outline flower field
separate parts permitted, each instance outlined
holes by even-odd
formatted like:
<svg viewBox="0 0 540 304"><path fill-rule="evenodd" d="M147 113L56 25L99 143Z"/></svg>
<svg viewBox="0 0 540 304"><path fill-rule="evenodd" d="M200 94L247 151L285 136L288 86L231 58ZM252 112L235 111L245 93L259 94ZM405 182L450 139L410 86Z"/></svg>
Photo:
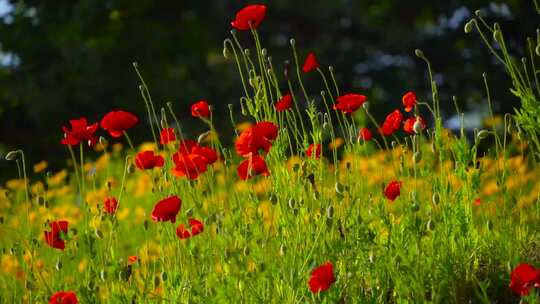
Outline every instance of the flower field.
<svg viewBox="0 0 540 304"><path fill-rule="evenodd" d="M524 105L514 113L492 113L487 77L485 93L491 114L484 127L468 136L463 127L456 134L444 128L439 104L454 102L440 99L428 55L416 49L416 58L426 64L432 95L420 96L406 87L394 100L372 100L354 88L340 88L333 67L321 63L314 52L303 51L291 38L291 60L283 64L274 62L258 33L271 7L250 4L233 16L231 36L224 41L223 55L238 71L242 89L238 104L229 105L234 133L233 145L224 145L220 131L214 126L213 107L223 106L218 101L202 100L185 109L153 100L143 77L144 68L134 64L147 113L133 113L124 109L114 109L100 117L83 117L79 112L67 117L63 127L51 126L51 132L58 132L58 145L65 145L66 169L50 171L46 160L33 164L26 162L25 147L6 154L20 174L0 185L0 303L511 303L537 303L540 299L540 178L537 106L540 96L535 61L540 61L540 37L534 38L527 66L511 59L498 25L487 25L479 13L464 26L466 34L476 30L483 39L492 39L502 47L492 50L511 79L509 87ZM187 139L178 112L190 112L207 130L197 137ZM133 142L128 133L136 127L148 130L147 142ZM384 117L375 117L369 110L384 102L395 108ZM320 91L309 91L313 84L320 85Z"/></svg>

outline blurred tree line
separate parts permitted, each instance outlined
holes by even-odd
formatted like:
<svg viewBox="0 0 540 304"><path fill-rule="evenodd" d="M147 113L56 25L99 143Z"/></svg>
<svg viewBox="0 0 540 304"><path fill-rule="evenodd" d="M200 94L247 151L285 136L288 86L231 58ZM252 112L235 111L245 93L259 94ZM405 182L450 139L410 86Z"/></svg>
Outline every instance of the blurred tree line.
<svg viewBox="0 0 540 304"><path fill-rule="evenodd" d="M238 101L242 91L234 63L226 61L222 55L223 39L229 35L230 23L238 9L251 2L226 0L215 1L87 0L23 1L3 0L6 11L0 19L0 155L13 148L24 148L31 163L46 159L60 167L69 154L60 143L62 125L67 125L69 119L84 116L96 122L111 109L125 109L139 114L143 123L133 131L135 140L150 139L145 113L132 63L138 62L155 101L162 106L171 101L189 135L195 137L203 125L189 115L189 104L200 99L206 99L214 105L216 122L228 142L233 133L228 117L228 104L234 104L239 116ZM446 115L453 115L452 95L458 96L463 110L485 105L482 72L488 73L496 110L500 112L511 112L517 101L508 92L508 80L499 66L481 43L477 34L464 35L463 26L476 9L480 9L489 21L498 21L516 54L522 54L526 35L533 36L538 20L532 1L512 0L501 2L470 0L426 1L372 0L282 0L264 1L256 1L268 5L267 17L259 30L277 68L282 69L284 60L291 59L289 39L295 37L302 58L309 51L315 51L322 65L334 65L342 91L362 92L368 96L379 118L397 106L404 91L413 90L424 100L428 98L429 87L424 64L414 56L414 49L419 48L431 59L439 85ZM323 85L317 75L308 75L307 79L312 95L317 96ZM252 46L250 33L240 33L244 46ZM0 171L9 165L1 161Z"/></svg>

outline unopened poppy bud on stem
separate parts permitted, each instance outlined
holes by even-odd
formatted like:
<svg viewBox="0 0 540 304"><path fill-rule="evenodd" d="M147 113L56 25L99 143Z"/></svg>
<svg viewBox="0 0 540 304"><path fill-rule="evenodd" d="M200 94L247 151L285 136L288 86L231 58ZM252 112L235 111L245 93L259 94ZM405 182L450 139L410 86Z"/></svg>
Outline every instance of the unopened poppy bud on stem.
<svg viewBox="0 0 540 304"><path fill-rule="evenodd" d="M15 160L17 157L17 155L18 151L11 151L7 153L5 157L6 160L11 161Z"/></svg>
<svg viewBox="0 0 540 304"><path fill-rule="evenodd" d="M469 21L465 24L464 28L464 32L467 34L471 32L472 32L475 20L473 19Z"/></svg>
<svg viewBox="0 0 540 304"><path fill-rule="evenodd" d="M289 42L290 42L291 46L295 46L295 39L293 38L291 38Z"/></svg>
<svg viewBox="0 0 540 304"><path fill-rule="evenodd" d="M484 139L489 135L489 131L485 130L480 130L477 135L477 138L480 140Z"/></svg>
<svg viewBox="0 0 540 304"><path fill-rule="evenodd" d="M369 104L370 106L369 102L364 102L362 106L365 111L368 111L369 109Z"/></svg>
<svg viewBox="0 0 540 304"><path fill-rule="evenodd" d="M223 54L223 55L225 59L229 59L230 52L227 47L224 41Z"/></svg>
<svg viewBox="0 0 540 304"><path fill-rule="evenodd" d="M420 58L424 58L424 54L422 50L418 49L415 50L415 55Z"/></svg>

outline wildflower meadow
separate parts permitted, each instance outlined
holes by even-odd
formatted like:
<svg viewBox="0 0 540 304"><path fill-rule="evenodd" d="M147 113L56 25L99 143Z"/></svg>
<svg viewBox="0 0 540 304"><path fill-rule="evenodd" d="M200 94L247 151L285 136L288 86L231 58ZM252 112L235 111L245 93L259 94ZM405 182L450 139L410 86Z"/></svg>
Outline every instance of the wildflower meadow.
<svg viewBox="0 0 540 304"><path fill-rule="evenodd" d="M180 108L174 103L154 99L144 77L144 64L133 63L141 94L146 113L114 108L98 117L86 117L84 113L75 113L57 126L41 126L58 133L58 141L49 144L65 146L65 169L49 171L47 159L31 164L25 155L31 144L5 154L19 174L0 184L0 303L540 303L540 64L540 33L527 39L526 54L518 58L506 44L501 25L488 23L479 10L464 25L464 35L477 35L479 48L487 48L508 80L508 89L521 104L512 114L493 112L489 75L483 74L483 86L478 87L491 112L483 127L466 133L456 91L454 99L441 99L429 53L416 49L414 58L425 65L431 95L423 96L404 86L402 95L388 100L372 99L356 87L341 87L337 79L338 70L290 38L290 58L273 58L259 31L271 17L272 5L250 4L238 11L230 20L222 20L225 35L230 25L230 36L223 41L223 58L238 71L238 103L225 105L218 100L194 100L190 108ZM223 144L223 131L215 127L215 107L228 107L234 132L232 145ZM444 128L440 105L453 104L462 125L456 133ZM205 131L190 139L178 114L189 111ZM380 118L370 111L385 102L395 109ZM133 142L129 133L138 128L146 131L146 142Z"/></svg>

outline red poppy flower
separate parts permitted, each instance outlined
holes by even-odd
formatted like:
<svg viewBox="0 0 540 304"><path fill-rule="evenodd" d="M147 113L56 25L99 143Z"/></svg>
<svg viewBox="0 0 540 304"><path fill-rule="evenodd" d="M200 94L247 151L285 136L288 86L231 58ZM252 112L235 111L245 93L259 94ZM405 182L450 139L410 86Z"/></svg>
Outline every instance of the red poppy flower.
<svg viewBox="0 0 540 304"><path fill-rule="evenodd" d="M62 138L61 143L65 145L75 146L82 142L86 143L90 146L92 146L97 142L97 138L94 134L98 128L98 124L96 123L88 125L87 119L83 117L79 119L70 120L71 130L64 126L63 125L62 129L64 133L64 138Z"/></svg>
<svg viewBox="0 0 540 304"><path fill-rule="evenodd" d="M236 15L236 19L231 22L231 25L238 30L250 30L250 25L254 29L258 28L258 27L264 19L266 14L267 7L264 5L257 4L259 5L249 5L238 11Z"/></svg>
<svg viewBox="0 0 540 304"><path fill-rule="evenodd" d="M163 167L164 163L164 159L161 155L157 155L152 151L145 151L137 153L135 160L135 163L136 167L142 170L152 169L156 167Z"/></svg>
<svg viewBox="0 0 540 304"><path fill-rule="evenodd" d="M417 102L417 98L414 92L407 92L402 98L402 102L405 107L405 111L407 112L411 112Z"/></svg>
<svg viewBox="0 0 540 304"><path fill-rule="evenodd" d="M511 273L511 281L509 287L517 294L521 296L527 296L529 293L532 287L540 288L540 270L531 265L526 263L522 263L517 266Z"/></svg>
<svg viewBox="0 0 540 304"><path fill-rule="evenodd" d="M474 201L474 205L479 206L481 205L481 199L479 198L475 198Z"/></svg>
<svg viewBox="0 0 540 304"><path fill-rule="evenodd" d="M107 197L104 202L104 211L109 214L112 215L116 213L118 206L118 202L116 198L114 197Z"/></svg>
<svg viewBox="0 0 540 304"><path fill-rule="evenodd" d="M202 222L196 219L192 218L189 219L189 224L191 228L191 232L192 236L194 236L199 234L204 231L204 226Z"/></svg>
<svg viewBox="0 0 540 304"><path fill-rule="evenodd" d="M388 200L393 201L400 195L400 190L402 183L398 181L391 181L386 187L384 191L384 194Z"/></svg>
<svg viewBox="0 0 540 304"><path fill-rule="evenodd" d="M321 152L322 148L321 144L310 144L310 145L306 151L306 155L310 158L314 157L315 159L319 159L321 155Z"/></svg>
<svg viewBox="0 0 540 304"><path fill-rule="evenodd" d="M320 65L315 54L312 52L310 52L307 56L304 62L303 67L303 71L304 73L308 73L315 70L320 67Z"/></svg>
<svg viewBox="0 0 540 304"><path fill-rule="evenodd" d="M178 152L173 155L173 162L175 163L175 167L172 170L173 174L178 177L182 177L185 176L192 180L196 179L199 175L207 171L207 167L208 163L206 158L200 155L194 154L186 154Z"/></svg>
<svg viewBox="0 0 540 304"><path fill-rule="evenodd" d="M184 224L179 224L179 225L176 230L176 235L181 239L186 239L190 237L191 235L190 231L185 228Z"/></svg>
<svg viewBox="0 0 540 304"><path fill-rule="evenodd" d="M363 95L355 94L347 94L341 96L337 98L337 103L333 105L334 110L339 110L346 114L351 114L357 110L364 104L367 99L367 97Z"/></svg>
<svg viewBox="0 0 540 304"><path fill-rule="evenodd" d="M369 129L364 127L360 129L358 137L363 140L365 141L369 141L371 140L373 136L370 130Z"/></svg>
<svg viewBox="0 0 540 304"><path fill-rule="evenodd" d="M241 180L245 180L249 179L257 175L261 174L265 176L269 176L269 172L266 163L262 157L258 155L256 155L247 159L240 163L237 169L237 173Z"/></svg>
<svg viewBox="0 0 540 304"><path fill-rule="evenodd" d="M403 115L397 108L396 110L388 115L385 120L382 126L379 130L383 135L387 136L391 135L401 127L401 124L403 120Z"/></svg>
<svg viewBox="0 0 540 304"><path fill-rule="evenodd" d="M176 217L181 207L181 201L179 197L175 195L164 199L158 202L154 207L152 211L152 221L171 221L173 224L176 220Z"/></svg>
<svg viewBox="0 0 540 304"><path fill-rule="evenodd" d="M202 100L195 103L191 106L191 113L193 117L197 117L208 118L210 117L210 109L208 104L206 100Z"/></svg>
<svg viewBox="0 0 540 304"><path fill-rule="evenodd" d="M188 139L187 140L183 140L179 145L179 149L178 152L182 154L190 154L193 148L199 145L196 141Z"/></svg>
<svg viewBox="0 0 540 304"><path fill-rule="evenodd" d="M264 121L265 122L260 122L246 130L242 132L235 142L235 147L238 154L244 157L247 157L251 155L257 155L261 149L268 153L272 145L272 141L277 138L278 132L278 126L272 122Z"/></svg>
<svg viewBox="0 0 540 304"><path fill-rule="evenodd" d="M128 264L131 265L135 264L138 260L139 259L138 256L134 255L130 256L128 258Z"/></svg>
<svg viewBox="0 0 540 304"><path fill-rule="evenodd" d="M61 233L68 234L68 221L62 220L60 221L56 221L48 223L52 231L44 231L44 235L46 243L53 248L64 250L65 248L65 242L61 238Z"/></svg>
<svg viewBox="0 0 540 304"><path fill-rule="evenodd" d="M191 154L193 154L201 156L205 158L208 165L210 165L216 162L218 158L217 152L213 149L209 147L202 146L196 145L198 146L193 147L191 151Z"/></svg>
<svg viewBox="0 0 540 304"><path fill-rule="evenodd" d="M415 133L414 126L417 121L418 121L420 129L421 130L425 129L426 127L426 125L422 117L418 116L419 117L412 117L405 120L403 129L404 129L405 132L409 134L413 134Z"/></svg>
<svg viewBox="0 0 540 304"><path fill-rule="evenodd" d="M55 293L51 296L49 300L49 304L77 304L78 300L75 293L71 291L60 291Z"/></svg>
<svg viewBox="0 0 540 304"><path fill-rule="evenodd" d="M137 124L139 120L138 117L131 113L124 111L111 111L103 117L100 123L101 128L109 132L110 135L115 138L121 137L123 134L123 132L131 128Z"/></svg>
<svg viewBox="0 0 540 304"><path fill-rule="evenodd" d="M176 137L174 132L174 128L163 128L160 134L160 143L163 145L165 145L176 140Z"/></svg>
<svg viewBox="0 0 540 304"><path fill-rule="evenodd" d="M316 268L311 272L311 276L308 282L309 287L312 293L316 293L328 290L331 286L336 280L333 271L333 265L331 262L327 262Z"/></svg>
<svg viewBox="0 0 540 304"><path fill-rule="evenodd" d="M291 94L287 94L280 98L280 100L275 103L275 107L276 111L280 112L285 111L289 109L291 109L293 100Z"/></svg>

